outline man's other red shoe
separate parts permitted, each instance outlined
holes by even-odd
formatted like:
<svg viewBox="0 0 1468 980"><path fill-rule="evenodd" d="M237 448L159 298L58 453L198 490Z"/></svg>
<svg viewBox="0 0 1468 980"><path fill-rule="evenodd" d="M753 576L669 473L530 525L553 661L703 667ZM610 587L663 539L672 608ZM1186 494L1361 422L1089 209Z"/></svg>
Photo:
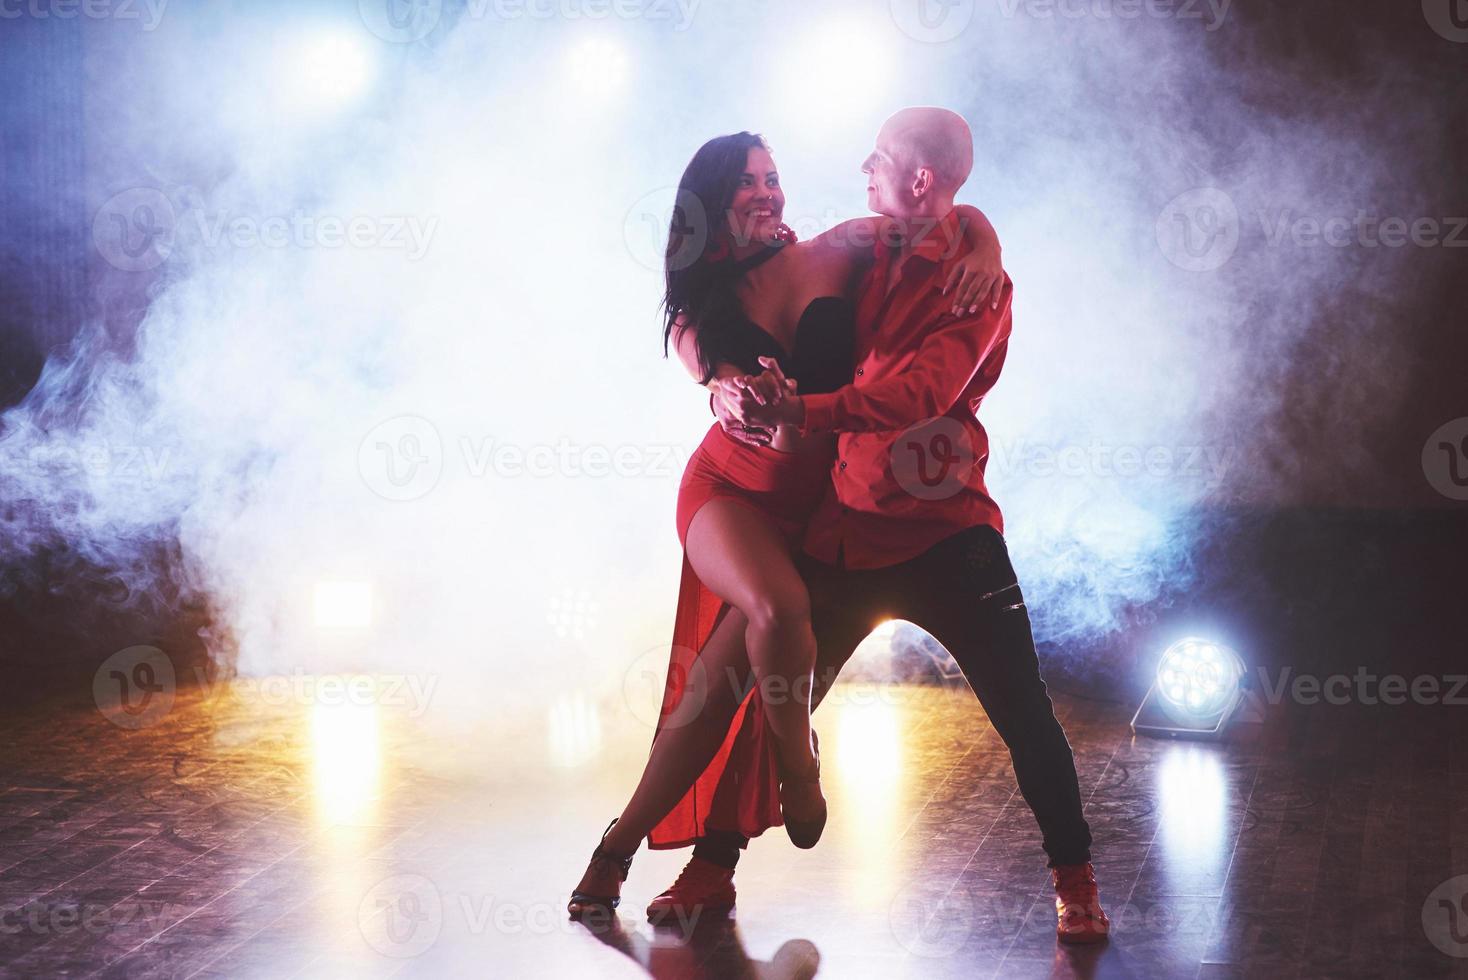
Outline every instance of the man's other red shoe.
<svg viewBox="0 0 1468 980"><path fill-rule="evenodd" d="M725 915L734 909L736 894L733 880L734 870L694 856L669 889L651 901L647 909L648 920L656 924L690 924L708 914Z"/></svg>
<svg viewBox="0 0 1468 980"><path fill-rule="evenodd" d="M1090 863L1076 865L1059 865L1052 869L1056 895L1056 908L1058 917L1057 936L1060 942L1070 944L1087 944L1107 941L1110 926L1109 919L1100 904L1094 869Z"/></svg>

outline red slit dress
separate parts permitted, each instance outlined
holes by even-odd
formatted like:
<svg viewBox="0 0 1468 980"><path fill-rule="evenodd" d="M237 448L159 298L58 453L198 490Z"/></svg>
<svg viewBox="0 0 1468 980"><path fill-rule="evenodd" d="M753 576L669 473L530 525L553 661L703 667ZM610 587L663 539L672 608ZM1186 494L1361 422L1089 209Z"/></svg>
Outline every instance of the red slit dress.
<svg viewBox="0 0 1468 980"><path fill-rule="evenodd" d="M800 548L806 523L829 490L835 446L815 446L793 453L741 443L714 423L686 465L677 497L677 531L684 546L689 524L701 506L714 498L732 499L761 513L775 525L794 552ZM715 757L679 803L657 824L647 839L651 849L667 849L691 845L709 830L735 831L750 839L783 822L779 806L776 758L757 690L751 691L739 708ZM825 296L810 303L797 326L795 344L786 369L802 392L829 391L851 381L851 306L842 298ZM690 669L729 606L701 582L684 552L667 681L656 738L683 721L678 714Z"/></svg>

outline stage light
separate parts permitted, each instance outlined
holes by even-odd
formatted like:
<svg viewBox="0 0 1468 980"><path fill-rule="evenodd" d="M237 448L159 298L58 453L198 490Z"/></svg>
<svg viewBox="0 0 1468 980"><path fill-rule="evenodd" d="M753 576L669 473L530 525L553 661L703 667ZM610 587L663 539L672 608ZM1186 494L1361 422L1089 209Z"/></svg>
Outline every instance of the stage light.
<svg viewBox="0 0 1468 980"><path fill-rule="evenodd" d="M307 112L339 108L364 95L373 77L375 68L372 54L360 38L345 32L326 31L301 37L282 51L277 64L277 77L279 84L279 101L283 107L296 112Z"/></svg>
<svg viewBox="0 0 1468 980"><path fill-rule="evenodd" d="M1236 653L1221 644L1198 637L1187 637L1168 647L1160 658L1153 683L1132 721L1133 731L1152 734L1214 736L1219 735L1242 698L1245 675L1244 665ZM1167 722L1156 717L1154 709L1159 707Z"/></svg>
<svg viewBox="0 0 1468 980"><path fill-rule="evenodd" d="M874 126L881 121L882 112L872 115L874 106L885 106L883 97L890 89L892 56L887 33L860 19L850 19L820 25L821 38L815 43L804 43L790 50L785 59L786 70L780 75L777 105L790 114L789 125L820 131L856 122Z"/></svg>
<svg viewBox="0 0 1468 980"><path fill-rule="evenodd" d="M572 46L567 55L565 76L574 88L576 96L599 98L607 97L619 91L627 79L629 59L623 47L615 40L599 37L583 40Z"/></svg>
<svg viewBox="0 0 1468 980"><path fill-rule="evenodd" d="M369 627L372 621L372 589L369 583L353 581L324 581L316 583L313 596L313 613L315 625L319 628L330 629L361 629Z"/></svg>
<svg viewBox="0 0 1468 980"><path fill-rule="evenodd" d="M1189 718L1212 717L1221 712L1236 693L1243 674L1242 666L1232 652L1208 641L1190 638L1173 645L1165 652L1158 666L1157 681L1165 702L1180 714Z"/></svg>

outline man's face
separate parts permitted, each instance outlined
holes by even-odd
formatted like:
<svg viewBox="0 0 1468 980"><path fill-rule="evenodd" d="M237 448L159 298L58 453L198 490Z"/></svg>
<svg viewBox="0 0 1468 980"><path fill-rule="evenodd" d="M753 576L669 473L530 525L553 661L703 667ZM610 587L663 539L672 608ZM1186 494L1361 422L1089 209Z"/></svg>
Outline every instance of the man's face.
<svg viewBox="0 0 1468 980"><path fill-rule="evenodd" d="M863 163L861 168L868 178L867 192L869 209L876 213L899 218L910 213L915 203L912 187L916 174L899 162L901 158L900 148L887 127L883 127L877 138L875 148Z"/></svg>

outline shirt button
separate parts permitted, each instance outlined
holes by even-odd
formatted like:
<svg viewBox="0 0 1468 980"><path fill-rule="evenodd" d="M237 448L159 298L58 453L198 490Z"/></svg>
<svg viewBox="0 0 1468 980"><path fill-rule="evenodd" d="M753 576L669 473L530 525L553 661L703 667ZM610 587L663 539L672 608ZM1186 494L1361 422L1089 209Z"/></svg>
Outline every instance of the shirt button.
<svg viewBox="0 0 1468 980"><path fill-rule="evenodd" d="M859 367L856 372L856 376L863 376L865 370Z"/></svg>
<svg viewBox="0 0 1468 980"><path fill-rule="evenodd" d="M846 461L841 461L838 467L842 470L844 470L848 467Z"/></svg>

